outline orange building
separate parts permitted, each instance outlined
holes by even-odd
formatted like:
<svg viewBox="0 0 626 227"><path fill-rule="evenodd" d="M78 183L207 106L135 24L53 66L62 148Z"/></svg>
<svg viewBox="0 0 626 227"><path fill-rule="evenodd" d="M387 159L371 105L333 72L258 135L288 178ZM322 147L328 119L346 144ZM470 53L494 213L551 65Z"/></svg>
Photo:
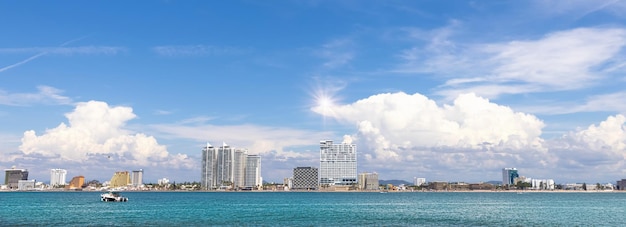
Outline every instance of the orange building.
<svg viewBox="0 0 626 227"><path fill-rule="evenodd" d="M69 184L64 188L72 190L78 189L82 189L83 184L84 186L85 179L84 181L84 176L75 176L77 177L73 177L71 181L70 180Z"/></svg>

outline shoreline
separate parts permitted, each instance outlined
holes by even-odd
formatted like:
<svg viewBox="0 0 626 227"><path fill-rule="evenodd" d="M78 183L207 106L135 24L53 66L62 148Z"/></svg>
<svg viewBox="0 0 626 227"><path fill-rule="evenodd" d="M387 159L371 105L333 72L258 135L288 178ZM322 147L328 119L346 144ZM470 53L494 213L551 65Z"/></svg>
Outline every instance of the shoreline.
<svg viewBox="0 0 626 227"><path fill-rule="evenodd" d="M402 191L384 191L380 190L364 191L340 191L314 190L308 191L302 190L280 191L267 190L257 191L224 191L202 190L121 190L120 192L126 193L145 192L157 193L164 192L189 193L197 192L198 193L304 193L378 193L516 193L520 194L533 193L626 193L626 190L591 190L587 191L583 190L431 190L426 190L412 191L408 190ZM0 193L7 192L66 192L70 193L74 192L78 193L85 192L105 192L109 190L21 190L23 191L15 190L0 190Z"/></svg>

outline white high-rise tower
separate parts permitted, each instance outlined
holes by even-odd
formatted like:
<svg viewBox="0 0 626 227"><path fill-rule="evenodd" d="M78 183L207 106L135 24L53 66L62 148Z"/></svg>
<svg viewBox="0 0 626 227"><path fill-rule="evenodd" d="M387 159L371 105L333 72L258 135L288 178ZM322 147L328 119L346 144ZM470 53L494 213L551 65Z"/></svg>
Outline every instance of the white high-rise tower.
<svg viewBox="0 0 626 227"><path fill-rule="evenodd" d="M64 169L51 169L50 174L51 172L50 185L51 186L55 187L53 186L65 185L66 183L66 177L67 171Z"/></svg>
<svg viewBox="0 0 626 227"><path fill-rule="evenodd" d="M256 155L248 155L247 149L238 149L232 148L225 143L220 147L215 147L208 143L202 150L202 163L201 186L203 189L210 190L222 189L249 188L251 189L262 184L260 176L260 156Z"/></svg>
<svg viewBox="0 0 626 227"><path fill-rule="evenodd" d="M329 140L320 141L320 185L351 185L357 183L357 164L356 145L347 143L333 144L333 141Z"/></svg>

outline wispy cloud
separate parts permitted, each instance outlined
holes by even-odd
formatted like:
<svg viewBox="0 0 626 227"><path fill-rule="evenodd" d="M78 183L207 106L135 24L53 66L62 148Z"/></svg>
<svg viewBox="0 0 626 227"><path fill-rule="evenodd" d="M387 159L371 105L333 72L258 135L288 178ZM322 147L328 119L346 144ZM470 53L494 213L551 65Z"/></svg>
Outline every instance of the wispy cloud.
<svg viewBox="0 0 626 227"><path fill-rule="evenodd" d="M162 110L155 110L154 113L156 115L170 115L174 113L174 111Z"/></svg>
<svg viewBox="0 0 626 227"><path fill-rule="evenodd" d="M240 48L234 47L225 47L206 45L167 45L165 46L158 46L151 48L155 53L161 56L172 57L183 57L206 56L211 56L234 55L239 55L248 52L248 50Z"/></svg>
<svg viewBox="0 0 626 227"><path fill-rule="evenodd" d="M26 59L11 65L0 68L0 72L3 72L12 68L14 68L26 63L27 63L40 57L48 53L44 52L43 52L38 54L37 54Z"/></svg>
<svg viewBox="0 0 626 227"><path fill-rule="evenodd" d="M0 68L0 73L5 71L9 69L17 67L41 57L45 55L63 55L67 56L74 55L90 55L99 54L110 55L114 55L120 52L125 51L125 49L121 47L97 46L82 46L80 47L39 47L17 48L0 48L0 54L34 54L34 55L16 63ZM64 45L68 43L67 41Z"/></svg>
<svg viewBox="0 0 626 227"><path fill-rule="evenodd" d="M594 82L604 78L611 72L622 67L623 62L617 61L622 54L621 50L626 44L626 30L619 28L581 28L551 33L538 39L522 40L513 40L508 42L475 44L455 43L450 37L450 27L434 31L430 43L423 47L413 47L404 51L401 56L405 62L394 71L401 73L423 73L432 74L450 79L437 89L437 94L446 96L449 101L461 93L474 92L484 97L495 98L502 94L517 94L537 92L574 90L587 87L594 86Z"/></svg>
<svg viewBox="0 0 626 227"><path fill-rule="evenodd" d="M352 40L348 39L337 39L323 45L318 49L314 51L315 55L322 58L326 60L323 64L324 67L329 68L334 68L342 66L348 64L354 57L354 44Z"/></svg>
<svg viewBox="0 0 626 227"><path fill-rule="evenodd" d="M246 124L242 125L226 125L198 124L190 125L186 123L168 124L160 124L150 125L151 128L158 132L164 137L182 138L197 141L200 145L207 142L216 143L220 143L224 141L235 146L247 148L251 153L260 154L268 154L272 153L275 157L292 158L309 155L291 151L292 147L310 146L322 138L333 138L331 132L319 132L307 130Z"/></svg>
<svg viewBox="0 0 626 227"><path fill-rule="evenodd" d="M623 101L626 100L626 92L622 92L594 95L587 98L582 102L575 102L569 101L557 102L541 103L541 105L525 106L521 106L516 109L537 114L554 115L575 113L582 112L609 112L626 114L626 103Z"/></svg>
<svg viewBox="0 0 626 227"><path fill-rule="evenodd" d="M37 86L38 92L34 93L9 93L0 89L0 105L19 106L28 106L34 104L63 105L68 105L73 103L72 99L68 97L61 95L63 91L53 87L47 86Z"/></svg>
<svg viewBox="0 0 626 227"><path fill-rule="evenodd" d="M574 19L578 20L594 13L601 12L606 12L618 16L624 16L623 12L626 7L626 1L620 0L597 0L593 1L579 0L562 1L556 0L535 0L533 14L538 11L548 15L569 15L574 17Z"/></svg>
<svg viewBox="0 0 626 227"><path fill-rule="evenodd" d="M95 55L99 54L108 55L114 55L120 52L125 51L125 48L120 47L108 46L81 46L77 47L39 47L17 48L0 48L0 54L13 54L36 53L42 53L60 55Z"/></svg>

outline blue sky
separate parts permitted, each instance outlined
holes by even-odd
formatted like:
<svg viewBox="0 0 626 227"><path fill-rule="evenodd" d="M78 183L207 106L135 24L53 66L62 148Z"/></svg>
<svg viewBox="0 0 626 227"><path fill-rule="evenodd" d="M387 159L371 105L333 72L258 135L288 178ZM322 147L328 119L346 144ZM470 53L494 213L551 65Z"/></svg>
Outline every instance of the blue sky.
<svg viewBox="0 0 626 227"><path fill-rule="evenodd" d="M517 167L522 175L533 178L551 178L559 182L611 182L626 177L626 48L626 2L617 0L597 1L539 1L209 1L127 1L0 2L0 118L0 168L28 168L32 179L49 181L49 168L67 168L69 177L83 175L88 179L108 180L114 171L144 169L147 182L166 177L175 181L199 181L201 147L208 142L218 145L224 142L262 156L262 174L265 181L282 181L297 166L319 166L319 140L350 141L358 145L359 171L378 172L381 179L414 179L476 182L501 179L500 170L505 167Z"/></svg>

